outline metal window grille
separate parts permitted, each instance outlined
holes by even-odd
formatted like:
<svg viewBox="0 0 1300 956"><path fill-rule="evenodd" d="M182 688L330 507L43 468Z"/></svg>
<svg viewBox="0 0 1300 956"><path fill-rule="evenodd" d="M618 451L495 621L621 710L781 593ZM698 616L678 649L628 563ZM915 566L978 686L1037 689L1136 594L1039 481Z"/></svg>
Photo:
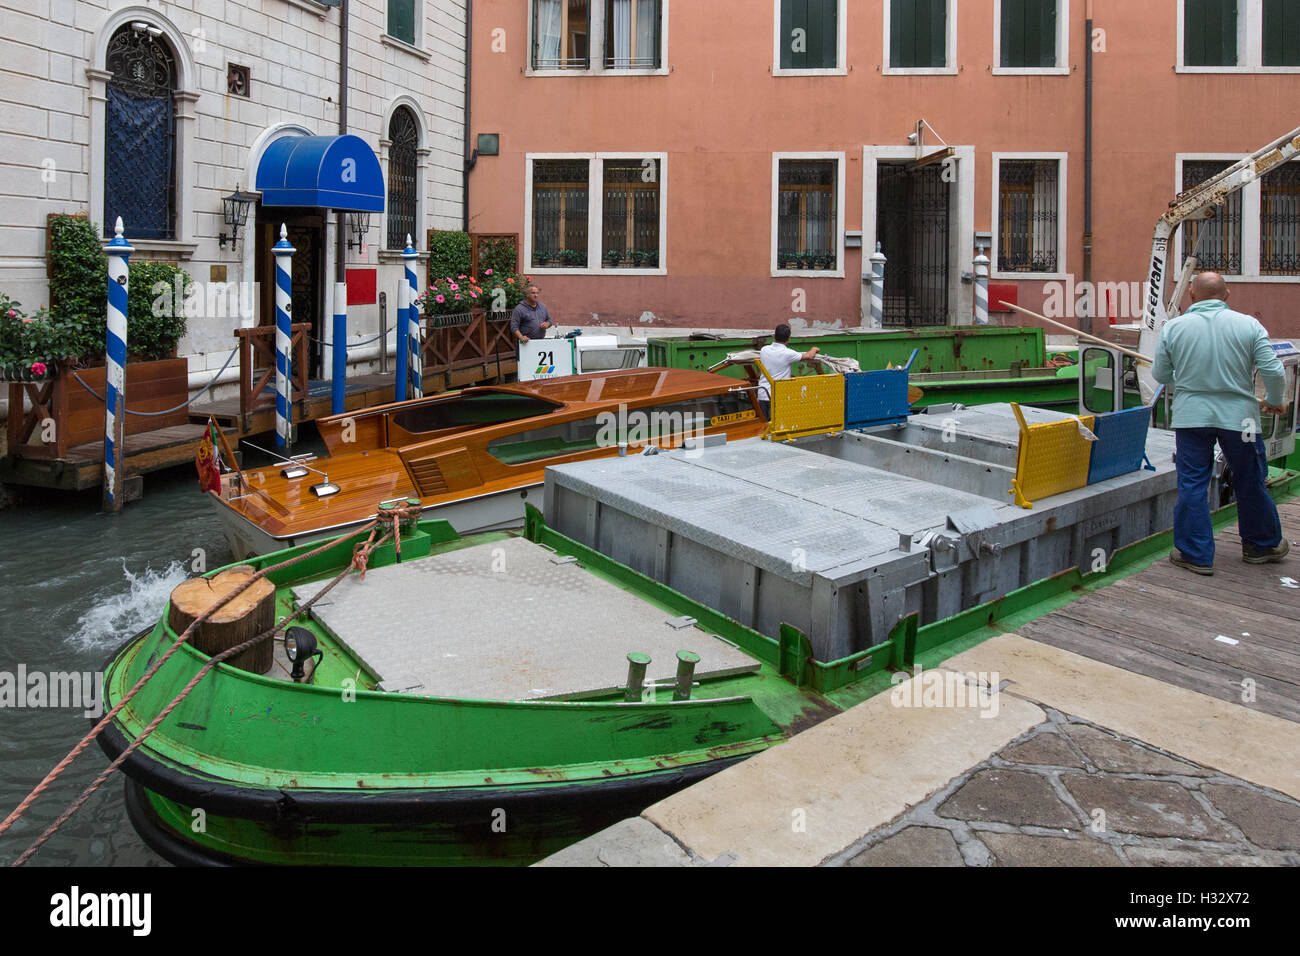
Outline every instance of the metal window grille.
<svg viewBox="0 0 1300 956"><path fill-rule="evenodd" d="M532 22L533 30L532 61L533 69L569 69L584 70L590 67L589 46L590 19L588 0L532 0Z"/></svg>
<svg viewBox="0 0 1300 956"><path fill-rule="evenodd" d="M999 240L998 269L1008 272L1057 273L1059 260L1059 162L1055 160L1001 160L999 171Z"/></svg>
<svg viewBox="0 0 1300 956"><path fill-rule="evenodd" d="M536 160L533 165L533 224L532 267L554 267L558 266L583 267L587 265L589 185L589 160Z"/></svg>
<svg viewBox="0 0 1300 956"><path fill-rule="evenodd" d="M1227 275L1240 275L1242 268L1242 192L1239 190L1227 197L1224 205L1217 209L1215 218L1202 221L1188 221L1183 224L1183 257L1197 256L1200 270L1208 270ZM1183 190L1191 189L1233 165L1232 161L1185 161L1183 165Z"/></svg>
<svg viewBox="0 0 1300 956"><path fill-rule="evenodd" d="M387 249L404 249L407 234L418 240L416 224L418 192L417 171L418 128L415 117L409 108L402 106L394 111L388 130L389 146L389 170L387 200Z"/></svg>
<svg viewBox="0 0 1300 956"><path fill-rule="evenodd" d="M106 59L107 69L113 74L106 87L104 195L104 229L107 236L120 215L134 239L175 239L175 148L176 126L173 97L176 87L175 57L166 41L128 25L117 31L109 41Z"/></svg>
<svg viewBox="0 0 1300 956"><path fill-rule="evenodd" d="M1260 269L1262 275L1300 275L1300 163L1291 162L1271 170L1261 179L1261 236Z"/></svg>
<svg viewBox="0 0 1300 956"><path fill-rule="evenodd" d="M905 164L882 163L878 168L877 203L877 234L887 258L884 275L883 324L887 327L943 326L949 318L949 261L951 213L950 184L945 182L939 165L916 167Z"/></svg>
<svg viewBox="0 0 1300 956"><path fill-rule="evenodd" d="M837 265L837 245L835 236L837 160L782 160L779 165L778 182L778 267L783 268L818 268L835 269Z"/></svg>
<svg viewBox="0 0 1300 956"><path fill-rule="evenodd" d="M653 268L659 265L660 172L659 160L620 159L605 161L602 218L602 262L611 267Z"/></svg>

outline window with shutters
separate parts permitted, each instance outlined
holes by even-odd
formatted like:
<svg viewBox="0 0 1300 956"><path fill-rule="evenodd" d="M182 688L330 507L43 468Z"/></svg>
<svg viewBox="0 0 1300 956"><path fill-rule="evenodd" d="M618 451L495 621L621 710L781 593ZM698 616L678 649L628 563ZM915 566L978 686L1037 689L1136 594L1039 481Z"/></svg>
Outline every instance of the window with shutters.
<svg viewBox="0 0 1300 956"><path fill-rule="evenodd" d="M1183 0L1183 64L1187 66L1212 67L1234 67L1238 65L1240 21L1238 14L1238 0Z"/></svg>
<svg viewBox="0 0 1300 956"><path fill-rule="evenodd" d="M165 39L144 28L144 24L133 24L120 28L108 42L105 67L112 75L106 85L104 192L103 229L110 236L119 215L123 219L128 235L133 239L176 239L176 113L174 103L178 74L175 54Z"/></svg>
<svg viewBox="0 0 1300 956"><path fill-rule="evenodd" d="M956 73L956 17L952 15L951 0L887 0L885 7L885 59L883 72L887 74L911 74Z"/></svg>
<svg viewBox="0 0 1300 956"><path fill-rule="evenodd" d="M1264 0L1262 11L1262 66L1267 67L1300 67L1300 0Z"/></svg>
<svg viewBox="0 0 1300 956"><path fill-rule="evenodd" d="M994 74L1069 74L1068 54L1069 0L995 0L994 53Z"/></svg>
<svg viewBox="0 0 1300 956"><path fill-rule="evenodd" d="M845 0L775 0L774 20L776 25L773 75L846 74L846 19Z"/></svg>
<svg viewBox="0 0 1300 956"><path fill-rule="evenodd" d="M1244 190L1237 190L1226 198L1224 206L1218 208L1212 219L1184 222L1181 227L1184 257L1196 255L1200 269L1214 271L1224 275L1239 275L1243 272L1242 235ZM1195 187L1233 165L1232 160L1184 160L1182 168L1182 187L1184 191Z"/></svg>
<svg viewBox="0 0 1300 956"><path fill-rule="evenodd" d="M417 12L420 0L388 0L387 17L387 32L389 36L411 45L417 45Z"/></svg>
<svg viewBox="0 0 1300 956"><path fill-rule="evenodd" d="M1300 0L1178 0L1178 71L1187 73L1300 72Z"/></svg>
<svg viewBox="0 0 1300 956"><path fill-rule="evenodd" d="M1010 277L1022 278L1028 274L1046 277L1057 277L1064 273L1065 219L1065 154L1031 156L994 153L995 185L994 194L995 272Z"/></svg>
<svg viewBox="0 0 1300 956"><path fill-rule="evenodd" d="M615 270L629 274L664 274L665 208L664 194L666 153L636 155L588 153L528 157L530 197L527 206L527 260L533 269L552 269L593 274Z"/></svg>
<svg viewBox="0 0 1300 956"><path fill-rule="evenodd" d="M772 274L804 274L829 277L843 275L843 221L844 159L842 154L787 154L774 156L774 232Z"/></svg>

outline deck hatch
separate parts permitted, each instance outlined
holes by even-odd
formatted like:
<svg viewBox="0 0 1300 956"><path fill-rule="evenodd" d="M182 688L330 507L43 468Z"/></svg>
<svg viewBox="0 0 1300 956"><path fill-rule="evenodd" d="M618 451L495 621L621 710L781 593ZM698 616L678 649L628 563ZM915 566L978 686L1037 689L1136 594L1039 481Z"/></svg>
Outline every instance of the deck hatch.
<svg viewBox="0 0 1300 956"><path fill-rule="evenodd" d="M628 652L647 653L652 659L646 681L670 683L676 672L676 651L689 650L701 656L695 679L753 672L760 668L757 660L695 626L677 630L667 625L664 611L591 574L577 563L554 565L552 552L521 538L511 538L368 571L364 581L350 576L313 609L314 618L389 687L403 687L418 695L493 700L533 700L612 691L625 684ZM308 585L293 589L298 602L309 599L316 587Z"/></svg>

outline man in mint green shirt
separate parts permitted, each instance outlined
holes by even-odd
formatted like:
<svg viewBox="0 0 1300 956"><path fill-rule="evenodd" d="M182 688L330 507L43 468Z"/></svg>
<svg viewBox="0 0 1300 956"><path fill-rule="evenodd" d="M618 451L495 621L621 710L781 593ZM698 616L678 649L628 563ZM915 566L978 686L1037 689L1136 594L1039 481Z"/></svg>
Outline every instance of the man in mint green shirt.
<svg viewBox="0 0 1300 956"><path fill-rule="evenodd" d="M1256 564L1282 561L1289 551L1275 505L1266 488L1267 464L1261 433L1260 413L1283 413L1285 374L1262 325L1255 318L1227 309L1227 283L1215 272L1202 272L1191 281L1192 307L1162 327L1151 373L1157 382L1175 385L1172 427L1175 431L1179 497L1174 511L1174 550L1170 555L1171 563L1200 574L1213 574L1214 540L1207 497L1217 442L1232 472L1245 562ZM1268 391L1262 403L1254 394L1254 374L1257 369Z"/></svg>

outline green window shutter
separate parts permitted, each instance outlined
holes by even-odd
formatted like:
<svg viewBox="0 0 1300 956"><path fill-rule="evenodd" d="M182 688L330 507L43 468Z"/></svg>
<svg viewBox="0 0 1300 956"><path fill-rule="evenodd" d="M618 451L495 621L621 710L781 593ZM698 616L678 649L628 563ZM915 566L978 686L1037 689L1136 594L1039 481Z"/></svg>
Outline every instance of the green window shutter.
<svg viewBox="0 0 1300 956"><path fill-rule="evenodd" d="M1234 66L1238 63L1237 52L1238 13L1236 0L1184 0L1184 64L1190 66Z"/></svg>
<svg viewBox="0 0 1300 956"><path fill-rule="evenodd" d="M388 0L388 22L387 31L389 35L410 44L415 45L415 0Z"/></svg>
<svg viewBox="0 0 1300 956"><path fill-rule="evenodd" d="M1057 66L1057 0L1002 0L1001 45L1001 66L1005 68L1049 68Z"/></svg>
<svg viewBox="0 0 1300 956"><path fill-rule="evenodd" d="M940 68L946 66L946 14L947 0L891 0L890 21L890 66L897 68Z"/></svg>
<svg viewBox="0 0 1300 956"><path fill-rule="evenodd" d="M837 22L838 0L782 0L780 29L781 45L780 68L785 69L824 69L838 66ZM801 50L795 51L795 30L803 30Z"/></svg>
<svg viewBox="0 0 1300 956"><path fill-rule="evenodd" d="M1300 66L1300 0L1264 0L1263 19L1263 66Z"/></svg>

